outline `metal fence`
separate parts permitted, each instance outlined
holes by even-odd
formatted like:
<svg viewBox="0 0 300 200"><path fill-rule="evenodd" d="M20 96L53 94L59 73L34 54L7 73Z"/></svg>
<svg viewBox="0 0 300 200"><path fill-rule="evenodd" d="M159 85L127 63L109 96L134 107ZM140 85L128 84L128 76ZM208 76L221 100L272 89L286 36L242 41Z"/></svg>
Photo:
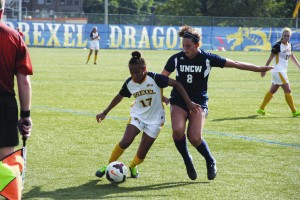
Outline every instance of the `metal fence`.
<svg viewBox="0 0 300 200"><path fill-rule="evenodd" d="M210 26L233 27L272 27L276 28L283 27L298 28L298 18L294 19L290 18L263 18L241 17L220 17L198 16L175 16L153 15L140 15L118 14L109 14L106 16L104 14L88 13L78 13L70 12L72 13L62 12L29 12L27 11L22 13L22 19L34 19L46 21L64 21L61 19L70 19L68 20L77 19L84 19L85 23L98 24L105 24L106 17L107 19L108 24L129 25L143 25L166 26L180 26L186 24L192 26ZM7 18L10 19L18 19L18 12L8 13Z"/></svg>

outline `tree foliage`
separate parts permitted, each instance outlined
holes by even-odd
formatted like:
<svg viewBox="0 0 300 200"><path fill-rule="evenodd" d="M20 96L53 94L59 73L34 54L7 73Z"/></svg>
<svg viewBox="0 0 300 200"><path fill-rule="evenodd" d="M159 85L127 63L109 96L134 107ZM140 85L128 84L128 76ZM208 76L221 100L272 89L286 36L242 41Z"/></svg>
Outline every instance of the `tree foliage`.
<svg viewBox="0 0 300 200"><path fill-rule="evenodd" d="M108 0L108 10L109 14L121 14L162 15L187 16L209 16L232 17L263 17L286 18L291 18L293 12L297 2L297 0L130 0L132 1L124 0ZM104 4L105 0L84 0L84 12L89 13L97 13L99 14L104 13Z"/></svg>
<svg viewBox="0 0 300 200"><path fill-rule="evenodd" d="M151 12L153 5L154 1L152 0L130 0L132 1L124 0L108 0L108 8L109 14L151 14ZM104 13L105 0L85 0L84 3L84 12L89 13Z"/></svg>
<svg viewBox="0 0 300 200"><path fill-rule="evenodd" d="M202 0L198 1L188 0L169 0L164 4L163 4L157 8L156 13L157 15L166 14L170 15L193 16L211 16L234 17L275 17L279 18L281 17L286 18L290 18L292 15L293 9L297 3L295 1L277 0Z"/></svg>
<svg viewBox="0 0 300 200"><path fill-rule="evenodd" d="M83 7L83 11L86 13L104 13L104 0L84 0Z"/></svg>

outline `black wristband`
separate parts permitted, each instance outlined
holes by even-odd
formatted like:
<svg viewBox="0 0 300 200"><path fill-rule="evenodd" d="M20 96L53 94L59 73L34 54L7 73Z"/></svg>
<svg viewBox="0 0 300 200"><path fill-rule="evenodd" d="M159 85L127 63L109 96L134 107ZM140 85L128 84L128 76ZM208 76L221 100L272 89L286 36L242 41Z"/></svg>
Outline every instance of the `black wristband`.
<svg viewBox="0 0 300 200"><path fill-rule="evenodd" d="M21 109L20 116L21 118L25 118L30 117L30 110L26 111L22 111Z"/></svg>

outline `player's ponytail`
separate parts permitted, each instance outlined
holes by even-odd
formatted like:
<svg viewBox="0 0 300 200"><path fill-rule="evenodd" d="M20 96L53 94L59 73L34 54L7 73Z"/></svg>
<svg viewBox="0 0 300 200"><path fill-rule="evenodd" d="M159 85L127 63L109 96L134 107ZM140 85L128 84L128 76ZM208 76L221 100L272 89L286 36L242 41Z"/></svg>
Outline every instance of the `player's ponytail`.
<svg viewBox="0 0 300 200"><path fill-rule="evenodd" d="M131 53L132 57L139 59L141 58L141 53L138 51L134 51Z"/></svg>
<svg viewBox="0 0 300 200"><path fill-rule="evenodd" d="M147 66L146 65L144 58L141 58L141 53L138 51L134 51L131 53L132 57L129 62L129 65L138 65L143 68Z"/></svg>

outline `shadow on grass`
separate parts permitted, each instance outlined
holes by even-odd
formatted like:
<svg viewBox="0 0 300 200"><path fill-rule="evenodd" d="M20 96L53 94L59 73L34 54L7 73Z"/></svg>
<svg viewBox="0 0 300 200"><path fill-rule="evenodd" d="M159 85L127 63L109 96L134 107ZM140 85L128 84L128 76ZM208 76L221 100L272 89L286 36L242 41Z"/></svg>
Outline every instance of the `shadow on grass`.
<svg viewBox="0 0 300 200"><path fill-rule="evenodd" d="M23 195L23 199L28 199L35 198L33 199L41 198L60 199L58 200L65 199L94 199L117 198L133 198L137 197L137 195L130 193L138 191L140 192L147 191L153 191L142 195L146 198L151 196L151 198L156 197L170 197L168 193L164 192L154 192L164 189L175 188L189 185L198 184L209 184L209 182L171 182L141 186L129 187L124 187L124 184L119 185L115 185L108 183L109 184L97 185L100 180L92 180L87 183L79 186L66 188L58 189L51 191L41 191L41 187L35 187L28 192ZM143 196L138 195L139 199Z"/></svg>
<svg viewBox="0 0 300 200"><path fill-rule="evenodd" d="M259 117L259 115L252 115L248 116L242 117L226 118L214 119L210 121L222 121L233 120L237 120L252 119L257 119L255 118Z"/></svg>
<svg viewBox="0 0 300 200"><path fill-rule="evenodd" d="M257 115L253 115L242 117L225 118L223 118L210 120L213 121L221 121L236 120L241 120L256 119L269 119L274 118L272 119L278 118L282 118L280 119L286 118L288 119L292 117L273 116L270 114L265 115L267 116Z"/></svg>

